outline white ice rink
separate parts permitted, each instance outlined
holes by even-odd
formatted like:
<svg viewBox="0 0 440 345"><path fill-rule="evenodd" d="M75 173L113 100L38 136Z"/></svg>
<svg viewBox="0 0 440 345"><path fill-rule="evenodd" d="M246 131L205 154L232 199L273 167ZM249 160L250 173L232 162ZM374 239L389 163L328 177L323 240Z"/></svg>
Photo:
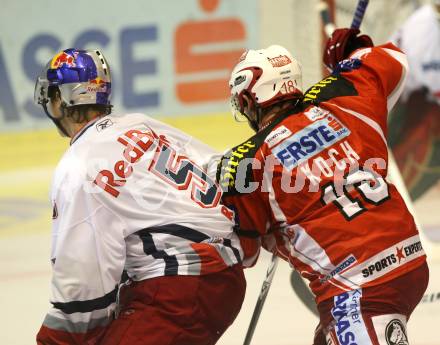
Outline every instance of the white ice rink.
<svg viewBox="0 0 440 345"><path fill-rule="evenodd" d="M35 344L34 338L49 305L48 300L50 269L47 258L51 238L47 233L38 235L16 236L2 239L0 258L2 264L0 304L2 306L0 344L5 345L20 345ZM271 288L254 335L253 345L302 345L311 344L317 319L295 296L289 282L290 270L287 264L280 262ZM251 315L270 259L270 255L264 254L256 267L246 272L248 288L246 297L242 310L235 323L222 338L218 344L223 345L238 345L242 344ZM421 304L416 311L409 325L409 335L413 345L439 345L440 341L433 330L437 329L440 325L440 296L437 302Z"/></svg>

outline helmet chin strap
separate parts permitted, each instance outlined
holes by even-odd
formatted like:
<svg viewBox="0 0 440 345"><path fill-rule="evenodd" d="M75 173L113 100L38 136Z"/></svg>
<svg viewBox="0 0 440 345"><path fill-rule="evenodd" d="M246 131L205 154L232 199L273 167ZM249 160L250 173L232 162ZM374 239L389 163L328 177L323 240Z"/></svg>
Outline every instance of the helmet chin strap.
<svg viewBox="0 0 440 345"><path fill-rule="evenodd" d="M63 135L67 137L70 137L67 131L62 125L59 119L52 117L47 108L47 105L48 101L41 103L45 113L53 122ZM64 107L62 107L62 108L63 118L64 116Z"/></svg>
<svg viewBox="0 0 440 345"><path fill-rule="evenodd" d="M250 126L252 130L255 130L253 131L257 132L259 131L259 127L258 122L257 120L251 120L248 115L245 114L246 119L247 118L249 126Z"/></svg>
<svg viewBox="0 0 440 345"><path fill-rule="evenodd" d="M247 118L249 125L253 131L258 132L260 128L260 124L262 117L262 113L263 111L261 107L255 102L253 102L255 113L255 119L251 119L247 114L243 112L242 114Z"/></svg>
<svg viewBox="0 0 440 345"><path fill-rule="evenodd" d="M262 118L263 113L263 109L257 104L255 106L255 112L256 116L255 117L254 124L255 128L252 128L257 132L260 130Z"/></svg>

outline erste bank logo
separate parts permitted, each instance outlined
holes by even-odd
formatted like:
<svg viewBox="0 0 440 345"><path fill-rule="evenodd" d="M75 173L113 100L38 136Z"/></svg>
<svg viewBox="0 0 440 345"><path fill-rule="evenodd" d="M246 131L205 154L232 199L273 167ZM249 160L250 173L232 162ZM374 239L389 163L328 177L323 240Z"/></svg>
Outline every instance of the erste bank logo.
<svg viewBox="0 0 440 345"><path fill-rule="evenodd" d="M296 133L272 150L273 154L281 163L285 167L291 171L301 163L306 161L337 142L351 134L349 129L342 124L335 116L330 115L322 119L314 122Z"/></svg>

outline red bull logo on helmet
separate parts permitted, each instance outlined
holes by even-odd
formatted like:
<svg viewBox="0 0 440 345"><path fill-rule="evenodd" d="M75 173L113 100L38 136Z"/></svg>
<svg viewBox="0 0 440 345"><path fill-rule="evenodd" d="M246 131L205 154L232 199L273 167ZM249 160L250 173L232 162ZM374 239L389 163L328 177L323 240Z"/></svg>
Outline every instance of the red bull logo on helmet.
<svg viewBox="0 0 440 345"><path fill-rule="evenodd" d="M87 87L87 91L92 92L106 92L107 88L107 82L103 79L98 77L94 79L89 81L89 86Z"/></svg>
<svg viewBox="0 0 440 345"><path fill-rule="evenodd" d="M51 62L51 68L54 69L61 67L62 65L66 65L69 67L75 67L75 56L70 55L63 51L54 56L54 57Z"/></svg>

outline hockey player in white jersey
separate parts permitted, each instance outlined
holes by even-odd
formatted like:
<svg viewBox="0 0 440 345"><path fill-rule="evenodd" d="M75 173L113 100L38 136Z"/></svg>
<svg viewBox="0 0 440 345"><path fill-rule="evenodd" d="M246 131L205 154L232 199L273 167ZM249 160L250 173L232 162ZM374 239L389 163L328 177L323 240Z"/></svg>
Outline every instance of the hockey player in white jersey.
<svg viewBox="0 0 440 345"><path fill-rule="evenodd" d="M427 89L431 99L440 104L440 0L431 0L431 3L425 5L416 10L392 36L391 40L407 55L410 72L402 94L403 100L407 100L410 95L415 91L423 88Z"/></svg>
<svg viewBox="0 0 440 345"><path fill-rule="evenodd" d="M391 114L388 134L389 142L406 184L413 200L417 199L437 184L440 177L440 147L437 142L440 135L439 119L440 115L440 0L430 0L430 2L416 10L403 24L392 37L392 41L402 50L406 53L409 65L409 72L402 96Z"/></svg>
<svg viewBox="0 0 440 345"><path fill-rule="evenodd" d="M111 116L110 94L111 88L110 68L100 51L68 49L56 55L48 64L36 83L35 98L63 135L71 138L70 146L58 165L54 175L51 196L53 207L53 227L51 260L53 265L51 307L37 336L37 344L118 344L203 345L214 344L238 314L244 297L245 283L241 265L242 251L233 229L233 212L221 204L221 189L202 167L213 152L210 148L176 129L142 114ZM118 290L124 270L130 279Z"/></svg>

